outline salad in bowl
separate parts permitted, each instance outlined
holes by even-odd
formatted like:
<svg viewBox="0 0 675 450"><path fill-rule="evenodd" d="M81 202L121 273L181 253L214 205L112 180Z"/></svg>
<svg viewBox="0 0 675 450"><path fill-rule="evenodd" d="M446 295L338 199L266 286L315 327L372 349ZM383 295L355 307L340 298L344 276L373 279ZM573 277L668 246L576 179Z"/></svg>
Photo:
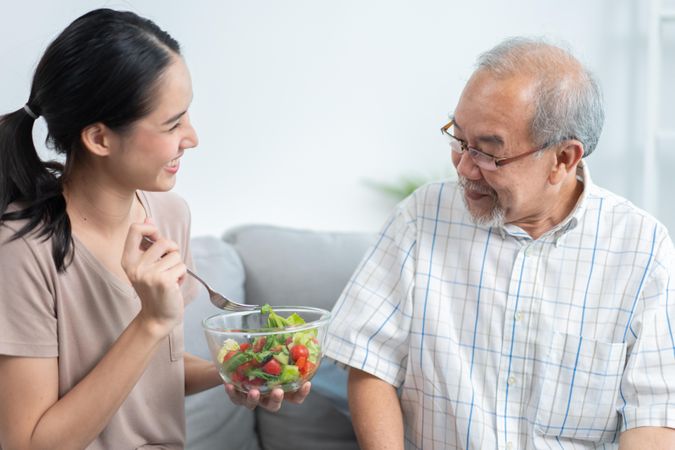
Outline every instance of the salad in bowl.
<svg viewBox="0 0 675 450"><path fill-rule="evenodd" d="M258 389L263 396L278 387L287 392L294 392L313 376L321 362L326 331L331 312L319 308L284 306L273 309L268 305L264 305L260 310L241 312L225 312L208 318L203 321L203 326L211 354L221 376L225 382L233 384L238 391L247 392L252 389Z"/></svg>

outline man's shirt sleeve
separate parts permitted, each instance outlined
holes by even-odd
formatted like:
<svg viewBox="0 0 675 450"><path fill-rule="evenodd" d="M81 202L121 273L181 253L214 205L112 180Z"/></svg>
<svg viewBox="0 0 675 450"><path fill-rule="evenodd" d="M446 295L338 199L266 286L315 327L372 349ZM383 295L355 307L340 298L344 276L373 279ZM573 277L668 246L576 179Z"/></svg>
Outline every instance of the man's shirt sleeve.
<svg viewBox="0 0 675 450"><path fill-rule="evenodd" d="M632 319L627 332L628 355L617 404L622 417L621 431L642 426L670 427L675 428L675 265L672 241L664 231L657 247L652 264L652 269L646 278Z"/></svg>
<svg viewBox="0 0 675 450"><path fill-rule="evenodd" d="M414 209L414 196L401 203L386 223L373 246L369 249L333 309L333 317L328 333L327 356L348 365L372 374L395 386L400 386L404 379L408 350L409 331L411 323L412 299L416 261L416 233L414 215L409 212Z"/></svg>

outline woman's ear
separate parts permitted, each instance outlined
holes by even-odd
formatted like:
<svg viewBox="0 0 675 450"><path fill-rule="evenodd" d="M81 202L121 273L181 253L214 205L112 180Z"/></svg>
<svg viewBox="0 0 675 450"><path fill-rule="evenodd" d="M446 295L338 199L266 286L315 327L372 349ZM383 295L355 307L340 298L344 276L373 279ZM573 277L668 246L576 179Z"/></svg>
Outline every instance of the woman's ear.
<svg viewBox="0 0 675 450"><path fill-rule="evenodd" d="M556 150L555 156L556 156L555 164L549 176L549 180L551 184L559 184L571 173L576 174L576 169L584 154L583 144L577 140L572 139L562 142L560 148Z"/></svg>
<svg viewBox="0 0 675 450"><path fill-rule="evenodd" d="M110 153L113 136L112 130L102 123L98 122L87 126L81 131L81 140L84 148L93 154L99 156L108 156Z"/></svg>

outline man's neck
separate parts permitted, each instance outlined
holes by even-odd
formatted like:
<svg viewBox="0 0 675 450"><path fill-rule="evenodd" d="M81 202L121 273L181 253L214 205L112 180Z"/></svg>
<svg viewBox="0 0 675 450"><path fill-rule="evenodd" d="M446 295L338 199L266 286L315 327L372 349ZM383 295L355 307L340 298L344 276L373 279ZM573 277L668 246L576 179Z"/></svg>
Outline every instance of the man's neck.
<svg viewBox="0 0 675 450"><path fill-rule="evenodd" d="M529 234L533 239L537 239L558 225L569 216L576 206L578 201L584 190L584 183L576 178L576 174L565 183L556 197L557 198L544 200L550 202L550 208L543 211L538 214L528 217L523 220L515 221L510 223L519 227Z"/></svg>

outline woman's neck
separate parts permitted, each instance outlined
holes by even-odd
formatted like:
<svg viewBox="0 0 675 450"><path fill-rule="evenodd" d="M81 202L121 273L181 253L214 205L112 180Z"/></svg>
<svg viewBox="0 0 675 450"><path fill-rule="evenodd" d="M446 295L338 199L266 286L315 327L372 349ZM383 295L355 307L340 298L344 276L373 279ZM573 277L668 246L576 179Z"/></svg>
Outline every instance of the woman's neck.
<svg viewBox="0 0 675 450"><path fill-rule="evenodd" d="M70 218L73 230L76 234L84 232L88 234L94 233L103 237L112 238L127 233L131 223L143 221L145 217L145 211L137 196L136 191L119 189L102 182L100 177L90 176L74 173L64 185L64 194L67 205L67 212Z"/></svg>

